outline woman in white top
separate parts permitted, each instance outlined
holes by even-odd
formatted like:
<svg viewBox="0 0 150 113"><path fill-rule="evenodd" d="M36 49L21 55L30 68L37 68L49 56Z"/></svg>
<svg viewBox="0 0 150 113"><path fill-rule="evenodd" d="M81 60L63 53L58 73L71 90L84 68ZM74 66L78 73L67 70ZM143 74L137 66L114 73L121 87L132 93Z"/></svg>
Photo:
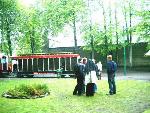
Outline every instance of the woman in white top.
<svg viewBox="0 0 150 113"><path fill-rule="evenodd" d="M102 70L102 65L100 60L96 65L97 65L98 71L98 80L102 79L101 78Z"/></svg>
<svg viewBox="0 0 150 113"><path fill-rule="evenodd" d="M85 85L87 85L89 83L95 83L95 88L96 86L95 93L97 89L96 81L97 83L97 70L98 72L96 64L91 60L88 60L88 61L85 66Z"/></svg>

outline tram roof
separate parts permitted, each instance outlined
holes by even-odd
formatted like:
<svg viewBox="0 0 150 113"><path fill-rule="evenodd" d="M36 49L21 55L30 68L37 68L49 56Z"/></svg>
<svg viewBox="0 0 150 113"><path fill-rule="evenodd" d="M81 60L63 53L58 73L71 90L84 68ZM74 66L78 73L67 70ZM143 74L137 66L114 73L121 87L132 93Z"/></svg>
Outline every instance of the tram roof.
<svg viewBox="0 0 150 113"><path fill-rule="evenodd" d="M32 54L34 53L30 54L20 54L17 56L21 56L34 55L50 55L63 54L73 54L73 52L52 52L50 53L36 53Z"/></svg>
<svg viewBox="0 0 150 113"><path fill-rule="evenodd" d="M75 58L81 56L78 54L73 54L71 53L67 54L63 53L60 53L56 54L26 54L15 56L11 56L12 59L26 59L39 58Z"/></svg>

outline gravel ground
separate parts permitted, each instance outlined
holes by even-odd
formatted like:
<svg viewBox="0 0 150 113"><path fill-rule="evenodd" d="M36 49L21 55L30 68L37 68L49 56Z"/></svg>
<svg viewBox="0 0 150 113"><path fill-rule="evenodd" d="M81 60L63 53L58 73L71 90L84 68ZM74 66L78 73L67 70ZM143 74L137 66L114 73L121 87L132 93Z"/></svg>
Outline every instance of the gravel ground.
<svg viewBox="0 0 150 113"><path fill-rule="evenodd" d="M146 80L150 81L150 72L146 72L132 71L126 73L126 75L124 75L124 72L120 72L120 71L116 73L116 79L121 80ZM102 80L108 79L107 78L107 74L106 73L102 73Z"/></svg>
<svg viewBox="0 0 150 113"><path fill-rule="evenodd" d="M150 72L146 72L136 71L129 71L125 74L127 75L124 75L124 72L118 71L116 74L116 80L143 80L150 81ZM39 74L35 75L34 74L34 78L40 77L44 78L43 77L47 78L52 77L57 77L57 75L52 74L54 75L50 74L40 74L38 75ZM101 79L103 80L107 80L107 74L108 73L104 72L103 71ZM9 77L12 78L14 78L14 76ZM68 78L69 78L69 76L65 77ZM0 79L4 79L2 78L0 78Z"/></svg>

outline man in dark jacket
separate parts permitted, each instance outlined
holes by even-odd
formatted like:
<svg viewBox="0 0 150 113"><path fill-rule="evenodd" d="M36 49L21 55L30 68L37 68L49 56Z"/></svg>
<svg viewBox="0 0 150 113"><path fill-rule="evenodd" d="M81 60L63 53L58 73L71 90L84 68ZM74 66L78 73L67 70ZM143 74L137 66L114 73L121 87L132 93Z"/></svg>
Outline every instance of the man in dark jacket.
<svg viewBox="0 0 150 113"><path fill-rule="evenodd" d="M82 62L82 59L79 59L78 62L74 67L74 72L77 79L77 86L76 84L75 88L73 92L73 95L79 95L79 96L83 94L84 92L84 88L85 74L84 72L85 66Z"/></svg>
<svg viewBox="0 0 150 113"><path fill-rule="evenodd" d="M116 89L115 78L116 64L113 60L112 62L112 55L108 55L107 58L107 71L108 77L109 91L109 95L117 94L116 93Z"/></svg>

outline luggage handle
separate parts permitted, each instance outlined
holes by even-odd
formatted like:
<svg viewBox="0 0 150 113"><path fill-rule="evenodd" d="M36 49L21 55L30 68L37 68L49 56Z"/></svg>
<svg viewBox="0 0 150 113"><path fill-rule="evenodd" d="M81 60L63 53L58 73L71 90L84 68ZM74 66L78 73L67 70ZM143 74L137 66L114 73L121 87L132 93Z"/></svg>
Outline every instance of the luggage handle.
<svg viewBox="0 0 150 113"><path fill-rule="evenodd" d="M90 70L90 83L92 83L91 72Z"/></svg>

